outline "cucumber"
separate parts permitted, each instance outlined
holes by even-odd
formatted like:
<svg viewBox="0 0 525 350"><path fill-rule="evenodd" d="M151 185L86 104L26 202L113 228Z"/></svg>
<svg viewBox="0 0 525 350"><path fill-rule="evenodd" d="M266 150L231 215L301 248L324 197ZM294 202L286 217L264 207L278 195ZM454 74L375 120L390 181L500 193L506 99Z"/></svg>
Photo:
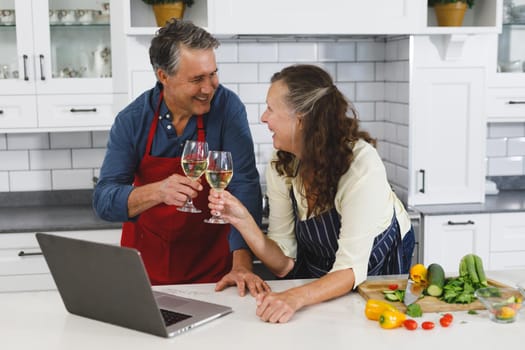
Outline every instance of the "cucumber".
<svg viewBox="0 0 525 350"><path fill-rule="evenodd" d="M467 267L469 277L473 283L479 283L480 281L477 272L475 262L474 254L468 254L464 256Z"/></svg>
<svg viewBox="0 0 525 350"><path fill-rule="evenodd" d="M433 263L428 266L427 271L427 282L428 280L427 294L431 296L438 297L442 295L445 282L445 275L444 270L440 264Z"/></svg>
<svg viewBox="0 0 525 350"><path fill-rule="evenodd" d="M462 277L468 276L468 272L466 260L466 259L465 255L461 260L460 262L459 269L459 276Z"/></svg>
<svg viewBox="0 0 525 350"><path fill-rule="evenodd" d="M478 280L479 278L479 283L484 286L488 286L488 284L486 276L484 270L482 261L480 257L476 255L473 255L474 259L475 266L477 274Z"/></svg>

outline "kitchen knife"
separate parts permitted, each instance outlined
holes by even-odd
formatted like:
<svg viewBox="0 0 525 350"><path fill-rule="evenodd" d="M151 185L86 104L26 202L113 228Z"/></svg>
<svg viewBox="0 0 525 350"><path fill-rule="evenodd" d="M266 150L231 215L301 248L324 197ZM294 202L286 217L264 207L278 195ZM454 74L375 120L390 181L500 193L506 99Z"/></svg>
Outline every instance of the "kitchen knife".
<svg viewBox="0 0 525 350"><path fill-rule="evenodd" d="M421 285L417 284L409 277L407 280L407 285L405 291L403 302L406 306L407 306L413 303L418 300L424 288Z"/></svg>

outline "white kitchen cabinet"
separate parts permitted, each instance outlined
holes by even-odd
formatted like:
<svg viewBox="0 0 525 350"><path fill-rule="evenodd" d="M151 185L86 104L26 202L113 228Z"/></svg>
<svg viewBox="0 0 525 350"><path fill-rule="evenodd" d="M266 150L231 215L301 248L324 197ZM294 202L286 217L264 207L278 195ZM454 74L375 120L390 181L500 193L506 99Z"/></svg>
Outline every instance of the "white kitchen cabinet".
<svg viewBox="0 0 525 350"><path fill-rule="evenodd" d="M125 69L119 56L123 56L119 38L123 38L122 19L115 19L103 10L104 0L77 0L73 1L59 0L0 0L0 9L16 12L12 22L0 18L0 40L2 47L0 54L0 132L16 132L107 129L111 126L115 113L127 100L125 84L120 84L116 77L125 75ZM121 2L113 1L117 5Z"/></svg>
<svg viewBox="0 0 525 350"><path fill-rule="evenodd" d="M482 106L484 85L484 70L480 68L454 67L450 68L420 68L415 70L410 85L410 107L409 186L408 201L409 205L473 202L484 202L484 179L485 169L484 156L486 128L484 113Z"/></svg>
<svg viewBox="0 0 525 350"><path fill-rule="evenodd" d="M450 215L424 216L423 221L423 257L424 265L428 266L431 263L438 263L442 265L447 275L457 275L460 261L463 256L467 254L472 253L479 255L485 263L489 262L490 226L490 214L472 214L470 215ZM489 265L484 267L488 269Z"/></svg>
<svg viewBox="0 0 525 350"><path fill-rule="evenodd" d="M427 2L419 0L385 0L351 1L329 0L322 2L311 0L289 0L285 1L269 0L264 2L252 0L198 0L192 7L186 8L185 17L198 25L206 28L212 33L219 36L254 35L260 36L269 35L357 35L365 34L376 35L403 34L496 33L499 27L502 0L478 0L473 8L468 10L462 27L437 27L433 8L427 6ZM127 35L153 35L157 28L151 8L140 0L125 0L126 5L124 13Z"/></svg>
<svg viewBox="0 0 525 350"><path fill-rule="evenodd" d="M487 66L488 91L487 102L487 113L489 122L518 122L525 121L525 0L514 0L503 6L502 17L502 27L500 35L489 35L488 39L491 46L491 53L488 57Z"/></svg>
<svg viewBox="0 0 525 350"><path fill-rule="evenodd" d="M0 292L39 290L57 289L54 282L36 239L34 231L33 233L6 233L0 234ZM108 229L103 230L64 231L56 232L46 232L56 235L92 241L118 245L120 242L121 229Z"/></svg>
<svg viewBox="0 0 525 350"><path fill-rule="evenodd" d="M491 215L490 234L490 268L500 270L525 268L525 213L496 213Z"/></svg>

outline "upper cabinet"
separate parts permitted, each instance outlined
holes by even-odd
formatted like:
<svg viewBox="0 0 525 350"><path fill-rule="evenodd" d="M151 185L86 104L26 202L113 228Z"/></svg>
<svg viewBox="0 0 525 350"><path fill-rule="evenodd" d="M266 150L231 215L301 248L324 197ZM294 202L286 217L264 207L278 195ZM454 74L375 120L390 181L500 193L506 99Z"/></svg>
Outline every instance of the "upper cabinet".
<svg viewBox="0 0 525 350"><path fill-rule="evenodd" d="M54 130L106 129L111 125L114 117L114 102L119 99L118 93L125 93L114 82L114 54L120 51L115 49L113 33L117 33L112 27L111 5L109 1L93 0L78 0L74 1L60 0L0 0L0 40L2 47L0 54L0 132Z"/></svg>
<svg viewBox="0 0 525 350"><path fill-rule="evenodd" d="M360 35L419 34L482 33L494 33L498 31L501 14L501 0L477 0L475 6L467 11L463 27L437 27L434 9L427 6L427 0L380 0L354 1L326 0L322 2L311 0L269 0L265 1L243 0L198 0L193 6L186 9L185 18L208 29L212 33L219 36L256 35ZM130 35L152 34L157 30L151 7L140 0L124 0L127 7L125 13L126 33Z"/></svg>
<svg viewBox="0 0 525 350"><path fill-rule="evenodd" d="M489 86L487 100L487 112L489 121L499 122L525 121L525 0L504 0L502 15L502 29L500 35L491 35L489 39L491 44L493 54L489 56L489 61L487 62Z"/></svg>

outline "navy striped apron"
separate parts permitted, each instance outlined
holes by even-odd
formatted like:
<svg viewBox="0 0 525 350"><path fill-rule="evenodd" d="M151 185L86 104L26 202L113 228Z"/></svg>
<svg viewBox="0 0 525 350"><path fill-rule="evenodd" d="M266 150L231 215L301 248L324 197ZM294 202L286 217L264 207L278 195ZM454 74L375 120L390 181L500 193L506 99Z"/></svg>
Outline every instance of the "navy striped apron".
<svg viewBox="0 0 525 350"><path fill-rule="evenodd" d="M328 273L334 264L341 224L340 215L334 208L313 218L301 221L299 216L296 199L291 188L290 194L295 218L295 232L297 243L297 256L294 268L285 278L318 278ZM388 228L374 239L372 250L368 264L368 275L403 274L403 249L399 225L394 211L392 221Z"/></svg>

